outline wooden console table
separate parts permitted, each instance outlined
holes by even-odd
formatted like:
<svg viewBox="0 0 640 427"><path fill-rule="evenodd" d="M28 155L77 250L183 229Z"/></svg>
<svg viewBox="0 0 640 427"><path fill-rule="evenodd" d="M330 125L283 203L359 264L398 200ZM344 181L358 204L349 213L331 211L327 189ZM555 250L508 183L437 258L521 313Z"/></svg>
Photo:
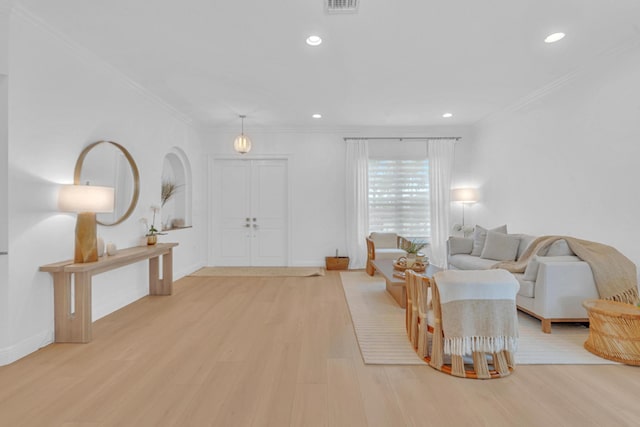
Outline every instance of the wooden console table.
<svg viewBox="0 0 640 427"><path fill-rule="evenodd" d="M156 245L135 247L120 250L114 255L101 257L97 262L81 263L75 263L71 260L41 266L39 271L48 272L53 276L54 289L55 342L86 343L92 341L92 316L91 279L93 275L116 269L140 261L149 260L149 295L171 295L173 288L173 271L172 250L179 243L160 243ZM72 274L74 281L74 311L71 310L71 293ZM159 259L162 255L162 279L159 274Z"/></svg>

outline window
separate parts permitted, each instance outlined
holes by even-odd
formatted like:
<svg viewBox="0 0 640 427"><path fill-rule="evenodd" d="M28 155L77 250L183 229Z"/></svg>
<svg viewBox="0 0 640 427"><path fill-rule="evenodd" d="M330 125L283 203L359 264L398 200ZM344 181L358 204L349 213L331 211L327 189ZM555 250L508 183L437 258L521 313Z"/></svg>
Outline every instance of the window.
<svg viewBox="0 0 640 427"><path fill-rule="evenodd" d="M430 235L429 172L427 159L411 160L389 160L369 159L369 184L368 196L369 202L369 225L370 231L393 232L408 238L430 241Z"/></svg>

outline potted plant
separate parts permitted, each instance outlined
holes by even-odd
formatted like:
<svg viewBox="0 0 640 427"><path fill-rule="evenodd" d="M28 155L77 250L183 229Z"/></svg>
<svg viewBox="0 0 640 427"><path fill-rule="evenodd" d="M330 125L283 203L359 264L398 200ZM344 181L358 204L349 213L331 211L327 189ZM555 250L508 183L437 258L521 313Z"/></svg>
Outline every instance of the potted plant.
<svg viewBox="0 0 640 427"><path fill-rule="evenodd" d="M153 218L150 227L146 218L142 218L142 221L145 225L148 231L145 235L147 239L147 245L155 245L157 242L157 236L167 234L159 231L155 226L155 218L156 212L158 212L160 208L156 206L152 206L151 208L153 212Z"/></svg>
<svg viewBox="0 0 640 427"><path fill-rule="evenodd" d="M405 240L402 249L407 252L407 267L411 267L416 261L417 253L426 246L426 242L416 241Z"/></svg>
<svg viewBox="0 0 640 427"><path fill-rule="evenodd" d="M148 233L145 235L147 238L147 245L155 245L157 242L157 236L160 234L165 234L163 233L159 233L157 229L155 228L153 224L152 224L149 229Z"/></svg>

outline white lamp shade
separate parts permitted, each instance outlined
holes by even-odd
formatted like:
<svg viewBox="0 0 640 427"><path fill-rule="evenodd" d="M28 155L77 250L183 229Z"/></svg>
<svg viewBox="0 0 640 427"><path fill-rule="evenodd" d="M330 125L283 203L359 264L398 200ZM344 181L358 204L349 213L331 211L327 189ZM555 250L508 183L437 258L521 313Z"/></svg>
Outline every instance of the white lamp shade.
<svg viewBox="0 0 640 427"><path fill-rule="evenodd" d="M234 147L235 151L239 153L244 154L250 151L251 149L252 144L250 138L243 134L237 136L234 141Z"/></svg>
<svg viewBox="0 0 640 427"><path fill-rule="evenodd" d="M469 203L473 203L477 202L478 198L478 193L477 189L473 188L460 188L451 190L451 200L455 202Z"/></svg>
<svg viewBox="0 0 640 427"><path fill-rule="evenodd" d="M108 187L85 185L63 185L60 189L58 196L58 204L59 210L67 212L86 212L101 213L112 212L114 209L114 188Z"/></svg>

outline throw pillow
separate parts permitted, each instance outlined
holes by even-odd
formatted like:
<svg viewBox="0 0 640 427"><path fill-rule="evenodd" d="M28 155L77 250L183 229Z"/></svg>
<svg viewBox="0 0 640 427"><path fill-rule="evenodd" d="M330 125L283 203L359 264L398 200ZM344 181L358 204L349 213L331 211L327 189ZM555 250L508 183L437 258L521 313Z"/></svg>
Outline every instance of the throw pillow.
<svg viewBox="0 0 640 427"><path fill-rule="evenodd" d="M474 230L473 241L473 246L471 254L473 256L480 256L484 248L486 237L488 231L495 231L500 233L507 234L507 226L503 225L490 230L488 230L482 226L476 225Z"/></svg>
<svg viewBox="0 0 640 427"><path fill-rule="evenodd" d="M536 281L539 268L539 263L542 261L567 262L576 262L582 260L576 256L555 256L551 257L547 256L541 256L537 255L531 259L528 263L523 276L523 280Z"/></svg>
<svg viewBox="0 0 640 427"><path fill-rule="evenodd" d="M520 242L517 255L515 260L519 260L521 256L536 238L536 236L533 236L525 234L521 234L519 235L520 239Z"/></svg>
<svg viewBox="0 0 640 427"><path fill-rule="evenodd" d="M490 259L498 261L514 261L517 254L520 241L519 237L493 231L488 231L486 237L484 248L481 254L481 258L486 259Z"/></svg>
<svg viewBox="0 0 640 427"><path fill-rule="evenodd" d="M472 250L473 246L473 239L469 238L455 237L449 237L449 255L464 254L470 254Z"/></svg>
<svg viewBox="0 0 640 427"><path fill-rule="evenodd" d="M566 256L575 255L573 251L569 247L567 241L564 239L560 239L555 241L549 246L546 256Z"/></svg>

